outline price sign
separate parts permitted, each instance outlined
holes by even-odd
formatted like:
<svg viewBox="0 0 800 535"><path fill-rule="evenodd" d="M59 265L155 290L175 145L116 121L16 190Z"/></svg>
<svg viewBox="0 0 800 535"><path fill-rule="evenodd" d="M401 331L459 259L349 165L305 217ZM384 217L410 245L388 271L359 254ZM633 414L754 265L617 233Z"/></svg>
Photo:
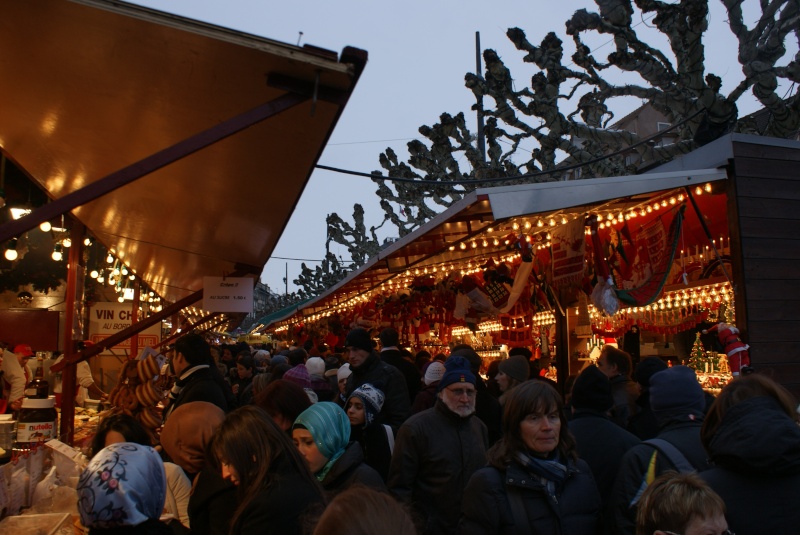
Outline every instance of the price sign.
<svg viewBox="0 0 800 535"><path fill-rule="evenodd" d="M253 311L253 280L249 278L215 277L204 277L204 290L203 309L212 312L240 312L249 313Z"/></svg>

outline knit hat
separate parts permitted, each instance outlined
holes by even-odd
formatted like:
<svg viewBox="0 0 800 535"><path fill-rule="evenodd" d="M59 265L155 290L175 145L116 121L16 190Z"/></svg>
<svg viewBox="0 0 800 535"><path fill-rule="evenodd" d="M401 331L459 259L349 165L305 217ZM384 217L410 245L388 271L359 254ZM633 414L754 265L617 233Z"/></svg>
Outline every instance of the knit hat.
<svg viewBox="0 0 800 535"><path fill-rule="evenodd" d="M672 367L652 375L649 382L650 400L651 407L657 418L674 413L703 413L705 406L705 398L703 390L698 381L694 370L686 366L681 365Z"/></svg>
<svg viewBox="0 0 800 535"><path fill-rule="evenodd" d="M347 399L347 402L354 396L359 398L364 405L365 411L365 427L370 425L376 418L379 414L385 401L385 396L383 392L369 383L365 383L354 390ZM348 403L345 403L346 408Z"/></svg>
<svg viewBox="0 0 800 535"><path fill-rule="evenodd" d="M507 359L500 362L498 366L499 371L519 382L524 382L529 378L530 372L530 367L528 359L524 355L516 354L511 356Z"/></svg>
<svg viewBox="0 0 800 535"><path fill-rule="evenodd" d="M573 385L571 401L574 408L579 409L591 409L604 412L610 409L613 405L613 399L610 382L607 376L594 365L590 365L579 374Z"/></svg>
<svg viewBox="0 0 800 535"><path fill-rule="evenodd" d="M297 384L303 388L311 388L311 383L308 371L304 364L298 364L298 365L285 372L281 378Z"/></svg>
<svg viewBox="0 0 800 535"><path fill-rule="evenodd" d="M424 376L424 384L428 386L435 382L440 381L445 371L445 366L441 362L435 361L437 362L433 362L428 366Z"/></svg>
<svg viewBox="0 0 800 535"><path fill-rule="evenodd" d="M472 373L470 367L469 362L465 357L457 355L453 355L445 361L444 366L445 370L439 382L437 392L454 383L469 383L475 386L476 378Z"/></svg>
<svg viewBox="0 0 800 535"><path fill-rule="evenodd" d="M195 401L180 405L173 412L165 423L160 437L162 446L173 462L182 468L188 473L195 474L201 471L205 466L205 458L207 447L213 434L225 418L224 412L217 406L211 403L202 401Z"/></svg>
<svg viewBox="0 0 800 535"><path fill-rule="evenodd" d="M82 525L88 528L113 529L125 526L136 526L148 520L159 519L164 507L167 490L166 476L163 461L157 452L151 447L128 442L110 444L95 455L81 474L77 484L78 508Z"/></svg>
<svg viewBox="0 0 800 535"><path fill-rule="evenodd" d="M270 366L274 367L278 365L279 364L284 364L288 363L287 357L281 354L280 354L273 356L270 360Z"/></svg>
<svg viewBox="0 0 800 535"><path fill-rule="evenodd" d="M665 370L669 367L667 365L660 357L649 357L643 359L637 364L634 375L635 381L645 388L649 388L650 378L656 373Z"/></svg>
<svg viewBox="0 0 800 535"><path fill-rule="evenodd" d="M362 328L357 328L352 330L347 334L344 346L346 347L352 347L370 352L374 349L374 344L368 332Z"/></svg>
<svg viewBox="0 0 800 535"><path fill-rule="evenodd" d="M325 363L323 359L319 357L310 357L306 362L306 367L308 371L309 375L323 376L325 372Z"/></svg>
<svg viewBox="0 0 800 535"><path fill-rule="evenodd" d="M348 378L352 373L349 363L345 363L337 370L337 381Z"/></svg>

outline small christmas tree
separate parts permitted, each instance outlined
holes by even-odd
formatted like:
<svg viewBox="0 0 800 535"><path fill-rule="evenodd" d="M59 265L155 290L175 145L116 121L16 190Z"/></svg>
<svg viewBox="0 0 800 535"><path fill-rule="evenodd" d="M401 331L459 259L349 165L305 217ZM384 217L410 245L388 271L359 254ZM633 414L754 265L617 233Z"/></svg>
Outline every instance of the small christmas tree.
<svg viewBox="0 0 800 535"><path fill-rule="evenodd" d="M706 359L705 356L705 350L700 337L700 332L696 332L696 336L687 365L692 368L697 372L705 372Z"/></svg>

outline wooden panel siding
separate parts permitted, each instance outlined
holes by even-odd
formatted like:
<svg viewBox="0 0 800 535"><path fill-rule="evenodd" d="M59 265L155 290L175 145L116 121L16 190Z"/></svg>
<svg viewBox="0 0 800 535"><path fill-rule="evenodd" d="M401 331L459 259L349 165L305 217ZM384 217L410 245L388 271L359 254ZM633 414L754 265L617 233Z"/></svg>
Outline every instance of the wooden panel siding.
<svg viewBox="0 0 800 535"><path fill-rule="evenodd" d="M758 369L767 369L774 377L796 395L800 395L800 281L800 176L800 148L772 146L768 144L735 142L733 146L733 182L727 191L735 197L729 200L729 213L733 239L739 239L733 248L734 261L742 264L734 266L735 277L743 287L744 306L737 302L737 324L742 332L743 340L751 346L751 362ZM741 309L743 318L738 316Z"/></svg>
<svg viewBox="0 0 800 535"><path fill-rule="evenodd" d="M745 214L740 219L740 229L743 234L752 238L782 238L793 239L800 236L800 219L768 219L761 217L753 218L749 217Z"/></svg>

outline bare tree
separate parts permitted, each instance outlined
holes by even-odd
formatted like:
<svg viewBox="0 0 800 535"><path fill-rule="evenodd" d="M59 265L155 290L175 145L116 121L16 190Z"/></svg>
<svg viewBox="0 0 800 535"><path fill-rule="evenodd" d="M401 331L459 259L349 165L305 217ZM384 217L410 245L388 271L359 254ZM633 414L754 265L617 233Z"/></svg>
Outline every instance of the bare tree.
<svg viewBox="0 0 800 535"><path fill-rule="evenodd" d="M518 50L524 53L523 62L534 67L529 84L521 87L495 50L484 50L485 73L465 75L465 84L477 97L494 103L485 110L486 126L483 134L488 148L485 161L476 148L476 135L467 128L463 114L442 114L436 124L418 129L425 140L408 142L409 161L403 163L389 147L378 157L382 170L373 172L385 220L395 225L401 238L490 178L510 177L506 183L568 179L563 167L582 163L581 178L620 175L636 171L626 161L623 149L643 140L637 133L608 128L613 118L609 105L617 98L636 98L660 111L672 124L681 124L673 143L638 145L639 161L650 164L668 160L730 132L749 128L738 116L737 102L749 90L770 113L770 120L764 135L785 138L800 127L800 99L796 93L786 99L775 93L781 80L800 83L800 54L789 58L785 44L789 36L800 42L800 3L796 0L759 0L761 18L751 27L745 25L742 6L746 0L720 0L728 15L727 24L738 42L738 56L744 78L732 91L723 95L721 78L706 68L703 38L708 28L708 0L683 0L673 3L650 0L594 0L598 11L578 10L566 23L566 34L573 39L575 52L566 63L563 41L552 31L534 46L521 28L510 28L506 34ZM347 246L359 266L376 250L375 227L370 228L372 238L367 238L362 208L357 205L354 228L334 213L328 216L328 239ZM660 50L639 38L633 21L649 17L656 30L666 37L670 50ZM614 49L603 62L594 56L583 38L590 33L611 36ZM642 83L612 84L611 78L633 73ZM384 176L411 179L406 182L388 181ZM512 178L539 172L543 174L527 179ZM522 145L534 147L528 151L519 150ZM467 167L458 164L464 158Z"/></svg>

